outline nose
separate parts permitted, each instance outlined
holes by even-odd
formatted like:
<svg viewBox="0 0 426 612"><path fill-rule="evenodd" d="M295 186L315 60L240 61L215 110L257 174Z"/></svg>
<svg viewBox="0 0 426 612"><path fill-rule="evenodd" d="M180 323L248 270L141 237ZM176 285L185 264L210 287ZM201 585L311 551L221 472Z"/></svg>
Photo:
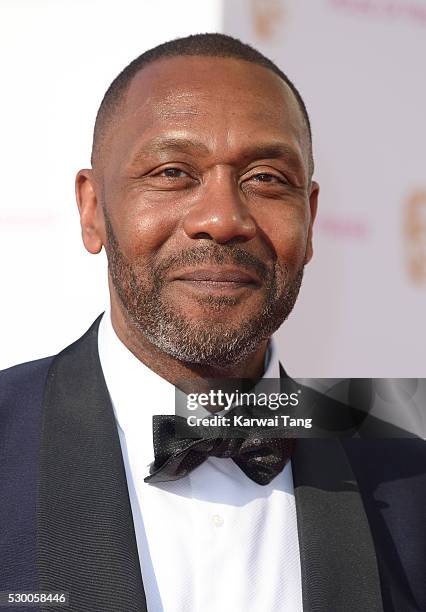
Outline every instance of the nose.
<svg viewBox="0 0 426 612"><path fill-rule="evenodd" d="M237 242L245 242L250 240L256 235L257 229L256 222L252 216L235 180L230 173L220 171L206 180L200 190L200 201L191 208L184 219L184 230L191 239L209 239L222 244L232 241Z"/></svg>

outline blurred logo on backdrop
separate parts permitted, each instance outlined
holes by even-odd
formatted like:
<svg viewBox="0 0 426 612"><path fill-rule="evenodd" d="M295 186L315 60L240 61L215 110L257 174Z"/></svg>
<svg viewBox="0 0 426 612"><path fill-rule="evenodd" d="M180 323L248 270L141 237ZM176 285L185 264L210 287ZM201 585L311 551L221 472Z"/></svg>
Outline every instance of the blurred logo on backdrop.
<svg viewBox="0 0 426 612"><path fill-rule="evenodd" d="M405 0L326 0L331 7L360 15L365 15L373 17L383 17L389 19L408 19L426 25L426 6L424 2L417 2Z"/></svg>
<svg viewBox="0 0 426 612"><path fill-rule="evenodd" d="M426 285L426 190L417 190L408 196L405 201L404 206L404 214L403 227L406 257L406 267L410 280L417 285Z"/></svg>
<svg viewBox="0 0 426 612"><path fill-rule="evenodd" d="M316 228L322 233L332 237L356 240L365 240L369 237L370 229L366 219L347 215L345 216L330 212L322 212L319 217L316 223Z"/></svg>
<svg viewBox="0 0 426 612"><path fill-rule="evenodd" d="M285 12L283 5L283 0L251 0L251 10L254 32L257 38L262 41L272 41L276 35L280 30L280 25L282 24Z"/></svg>

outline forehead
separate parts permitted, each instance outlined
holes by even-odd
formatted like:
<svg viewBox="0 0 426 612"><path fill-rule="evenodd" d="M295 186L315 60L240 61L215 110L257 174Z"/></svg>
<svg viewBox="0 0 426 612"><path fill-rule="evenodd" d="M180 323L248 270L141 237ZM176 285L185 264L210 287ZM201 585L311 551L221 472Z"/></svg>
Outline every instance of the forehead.
<svg viewBox="0 0 426 612"><path fill-rule="evenodd" d="M168 132L184 131L187 135L208 140L211 146L227 145L232 148L252 143L257 136L263 140L268 137L282 140L306 151L308 139L306 126L300 109L293 93L285 82L269 69L246 61L232 58L184 56L157 60L146 66L135 75L128 89L113 131L114 153L124 159L131 155L134 148L144 141Z"/></svg>

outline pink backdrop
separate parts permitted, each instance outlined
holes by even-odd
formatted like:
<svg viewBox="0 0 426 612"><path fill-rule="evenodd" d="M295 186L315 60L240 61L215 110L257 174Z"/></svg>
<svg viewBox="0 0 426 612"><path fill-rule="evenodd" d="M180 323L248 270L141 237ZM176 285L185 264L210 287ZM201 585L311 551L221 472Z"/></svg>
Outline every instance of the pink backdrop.
<svg viewBox="0 0 426 612"><path fill-rule="evenodd" d="M426 143L424 59L426 55L426 1L350 0L183 0L178 3L171 0L61 0L3 0L0 9L0 37L2 69L1 140L2 197L0 201L0 250L3 294L0 309L0 367L54 353L81 334L107 303L105 257L87 255L81 244L73 188L75 170L88 164L92 126L101 95L116 73L140 52L164 40L194 32L223 30L255 45L272 57L295 82L307 102L313 125L317 180L321 183L320 210L315 233L315 257L307 269L300 299L292 316L279 333L280 356L290 373L298 377L391 376L426 376L426 343L423 321L426 310Z"/></svg>

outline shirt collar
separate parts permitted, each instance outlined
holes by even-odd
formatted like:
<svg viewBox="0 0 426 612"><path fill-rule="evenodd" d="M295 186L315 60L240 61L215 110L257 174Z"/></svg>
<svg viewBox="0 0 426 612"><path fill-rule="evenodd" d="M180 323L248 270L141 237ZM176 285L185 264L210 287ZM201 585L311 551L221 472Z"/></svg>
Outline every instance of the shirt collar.
<svg viewBox="0 0 426 612"><path fill-rule="evenodd" d="M101 366L112 403L117 423L124 433L135 430L142 431L149 427L151 433L152 416L156 414L175 414L175 387L144 364L121 342L114 330L111 322L110 311L106 311L100 322L98 334L98 348ZM262 378L274 378L279 379L280 375L276 342L273 338L269 341L265 359L265 372Z"/></svg>

